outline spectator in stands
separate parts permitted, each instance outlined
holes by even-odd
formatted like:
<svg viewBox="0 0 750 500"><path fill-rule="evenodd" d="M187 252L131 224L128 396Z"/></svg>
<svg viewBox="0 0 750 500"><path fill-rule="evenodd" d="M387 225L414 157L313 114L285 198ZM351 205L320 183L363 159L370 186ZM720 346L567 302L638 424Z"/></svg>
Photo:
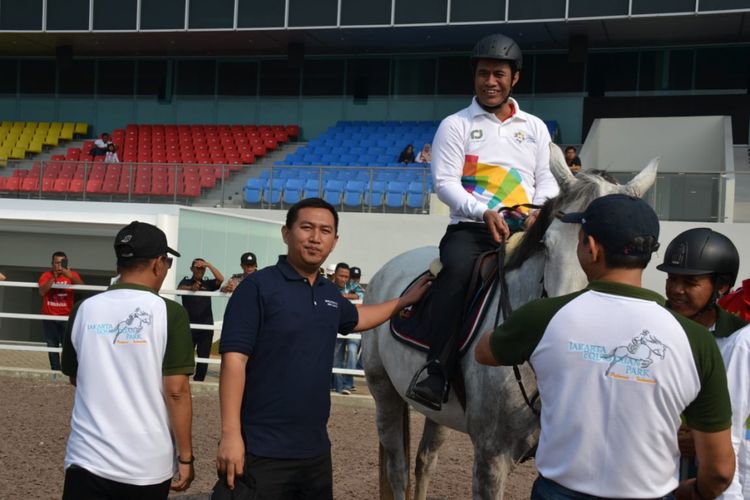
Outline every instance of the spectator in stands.
<svg viewBox="0 0 750 500"><path fill-rule="evenodd" d="M112 143L107 144L107 151L105 155L105 163L119 163L120 161L118 155L116 151L116 146Z"/></svg>
<svg viewBox="0 0 750 500"><path fill-rule="evenodd" d="M183 278L178 286L178 290L187 290L195 292L207 292L219 290L224 280L223 276L212 264L201 258L195 258L191 265L192 276ZM183 305L187 310L191 324L213 325L214 321L212 312L211 297L205 296L183 295L182 300ZM198 357L206 358L210 356L213 337L213 330L191 329L193 345L197 350ZM197 363L193 380L204 381L207 371L207 363ZM205 273L207 268L212 272L213 278L206 278Z"/></svg>
<svg viewBox="0 0 750 500"><path fill-rule="evenodd" d="M360 344L360 339L337 339L334 357L334 367L339 368L356 369ZM355 282L350 281L350 267L345 263L342 262L336 265L334 277L334 282L344 298L351 300L363 300L365 291ZM355 389L352 375L334 374L334 388L339 394L348 395Z"/></svg>
<svg viewBox="0 0 750 500"><path fill-rule="evenodd" d="M569 146L565 148L565 160L572 173L575 174L579 172L582 168L580 159L577 154L577 149L573 146Z"/></svg>
<svg viewBox="0 0 750 500"><path fill-rule="evenodd" d="M417 156L416 159L416 163L428 164L431 163L432 158L431 157L431 144L426 143L423 148Z"/></svg>
<svg viewBox="0 0 750 500"><path fill-rule="evenodd" d="M429 280L420 281L402 297L378 304L355 306L341 295L333 283L318 276L319 267L331 253L338 239L338 214L333 206L319 198L307 198L291 206L281 233L289 252L274 264L250 275L230 298L226 309L220 347L222 363L219 393L221 410L221 438L217 455L217 467L226 480L229 488L234 488L237 478L252 487L257 499L333 499L330 441L326 429L330 408L330 382L336 334L371 330L407 306L419 301L429 287Z"/></svg>
<svg viewBox="0 0 750 500"><path fill-rule="evenodd" d="M357 285L366 291L366 287L361 282L361 269L358 267L350 267L350 282Z"/></svg>
<svg viewBox="0 0 750 500"><path fill-rule="evenodd" d="M398 160L399 163L409 164L415 162L415 156L413 146L412 144L408 144L405 148L400 154Z"/></svg>
<svg viewBox="0 0 750 500"><path fill-rule="evenodd" d="M60 316L68 316L72 309L74 301L74 291L70 289L52 288L56 284L67 285L84 283L79 274L75 271L69 268L68 258L64 252L59 251L52 253L51 269L43 273L38 280L39 292L42 298L42 306L41 313L45 315ZM62 343L65 330L65 321L47 320L42 320L42 324L47 347L59 347ZM60 370L60 354L51 351L48 355L51 370Z"/></svg>
<svg viewBox="0 0 750 500"><path fill-rule="evenodd" d="M750 279L744 279L740 288L722 297L718 302L719 306L726 310L739 316L745 320L750 322Z"/></svg>
<svg viewBox="0 0 750 500"><path fill-rule="evenodd" d="M189 487L194 477L192 439L192 404L189 379L194 364L187 313L177 302L157 296L173 260L168 254L180 255L168 247L165 233L150 224L133 222L118 233L114 241L120 283L77 304L68 323L63 350L63 370L76 388L65 460L64 500L104 498L166 499L170 489L181 491Z"/></svg>
<svg viewBox="0 0 750 500"><path fill-rule="evenodd" d="M407 390L407 395L424 406L438 410L446 399L458 359L456 344L452 339L462 328L462 308L476 258L483 252L496 249L511 234L510 223L516 231L530 226L536 220L537 212L524 210L522 218L510 212L499 212L499 208L530 203L540 205L558 194L559 188L549 168L549 145L551 141L548 129L543 120L521 110L518 102L511 97L513 88L519 81L523 55L515 41L502 34L485 36L475 46L471 57L474 73L474 97L470 106L444 119L441 123L433 141L432 175L437 196L450 208L450 224L439 246L443 268L436 280L431 309L432 343L425 368L428 374Z"/></svg>
<svg viewBox="0 0 750 500"><path fill-rule="evenodd" d="M325 270L325 274L326 278L332 281L334 280L334 276L336 268L337 267L333 264L329 264L326 268Z"/></svg>
<svg viewBox="0 0 750 500"><path fill-rule="evenodd" d="M105 156L107 152L109 144L112 144L109 134L105 132L101 134L100 138L99 138L94 141L94 147L90 150L89 155L93 158L97 156Z"/></svg>
<svg viewBox="0 0 750 500"><path fill-rule="evenodd" d="M257 270L257 259L254 253L250 252L246 252L241 257L240 265L243 271L242 273L232 275L225 286L221 288L221 291L225 293L232 293L241 282L248 276Z"/></svg>

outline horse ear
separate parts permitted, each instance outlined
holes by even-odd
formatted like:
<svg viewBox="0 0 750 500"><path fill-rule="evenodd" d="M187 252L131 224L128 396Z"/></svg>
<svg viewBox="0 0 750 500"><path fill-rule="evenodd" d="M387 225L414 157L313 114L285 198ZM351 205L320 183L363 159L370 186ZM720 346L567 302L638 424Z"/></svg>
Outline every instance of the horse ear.
<svg viewBox="0 0 750 500"><path fill-rule="evenodd" d="M658 166L660 161L660 156L651 160L648 165L631 180L627 184L626 186L634 196L642 197L655 182Z"/></svg>
<svg viewBox="0 0 750 500"><path fill-rule="evenodd" d="M564 153L559 146L552 142L549 143L550 152L550 169L559 186L562 188L570 186L578 181L570 170L565 161Z"/></svg>

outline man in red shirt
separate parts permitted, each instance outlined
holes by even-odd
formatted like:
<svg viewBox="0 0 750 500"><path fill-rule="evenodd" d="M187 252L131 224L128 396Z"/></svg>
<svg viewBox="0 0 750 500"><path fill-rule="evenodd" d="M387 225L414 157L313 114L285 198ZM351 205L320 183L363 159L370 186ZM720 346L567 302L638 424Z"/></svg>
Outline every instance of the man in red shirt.
<svg viewBox="0 0 750 500"><path fill-rule="evenodd" d="M728 311L739 316L745 320L750 322L750 279L745 279L742 283L742 287L722 297L718 302L719 306Z"/></svg>
<svg viewBox="0 0 750 500"><path fill-rule="evenodd" d="M52 288L54 284L84 284L78 272L69 269L67 255L63 252L59 251L52 254L52 268L42 274L38 281L39 292L42 297L42 314L57 316L68 316L72 309L74 301L74 291L69 289ZM46 342L48 347L59 347L62 342L66 325L65 321L49 320L43 320L42 323ZM50 369L60 371L60 358L59 353L49 352Z"/></svg>

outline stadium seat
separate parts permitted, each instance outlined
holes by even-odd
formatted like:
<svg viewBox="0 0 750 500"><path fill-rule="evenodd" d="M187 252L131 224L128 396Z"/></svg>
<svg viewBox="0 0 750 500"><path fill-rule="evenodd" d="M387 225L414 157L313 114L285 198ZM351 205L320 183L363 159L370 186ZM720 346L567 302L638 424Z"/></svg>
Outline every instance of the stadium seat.
<svg viewBox="0 0 750 500"><path fill-rule="evenodd" d="M425 192L426 184L418 181L414 182L410 182L407 189L406 198L406 206L415 209L420 209L424 208Z"/></svg>
<svg viewBox="0 0 750 500"><path fill-rule="evenodd" d="M366 197L367 203L371 208L381 208L383 205L383 198L386 187L386 182L377 180L372 182L370 188L366 193Z"/></svg>
<svg viewBox="0 0 750 500"><path fill-rule="evenodd" d="M404 199L407 187L406 183L397 181L388 182L385 194L385 203L388 208L403 208L404 204Z"/></svg>
<svg viewBox="0 0 750 500"><path fill-rule="evenodd" d="M362 181L350 180L345 185L343 201L344 206L349 207L356 207L361 208L363 203L366 183Z"/></svg>
<svg viewBox="0 0 750 500"><path fill-rule="evenodd" d="M317 179L308 179L305 184L303 194L303 198L307 198L318 197L320 196L320 181Z"/></svg>
<svg viewBox="0 0 750 500"><path fill-rule="evenodd" d="M293 204L298 202L301 198L301 194L304 187L305 181L302 179L294 178L290 178L286 180L284 190L283 199L284 203L289 204Z"/></svg>
<svg viewBox="0 0 750 500"><path fill-rule="evenodd" d="M342 199L344 188L344 181L338 180L330 180L326 182L323 197L324 200L333 205L336 206L340 205L342 203Z"/></svg>

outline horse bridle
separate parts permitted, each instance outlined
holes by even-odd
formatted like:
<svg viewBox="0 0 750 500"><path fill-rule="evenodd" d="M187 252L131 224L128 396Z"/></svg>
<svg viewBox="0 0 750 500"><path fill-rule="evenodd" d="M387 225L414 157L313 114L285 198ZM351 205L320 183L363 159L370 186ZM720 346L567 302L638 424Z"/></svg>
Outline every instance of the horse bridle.
<svg viewBox="0 0 750 500"><path fill-rule="evenodd" d="M494 323L495 327L499 325L501 313L505 320L512 314L513 310L510 300L507 281L505 277L505 265L506 249L504 243L497 248L498 270L498 281L500 289L500 295ZM526 404L535 416L540 417L540 411L534 406L539 397L539 392L537 391L530 397L526 391L518 365L513 365L513 372L521 393ZM499 212L508 211L513 211L521 207L535 209L543 208L539 205L529 204L521 204L510 207L502 207ZM547 295L546 291L543 286L542 297Z"/></svg>

